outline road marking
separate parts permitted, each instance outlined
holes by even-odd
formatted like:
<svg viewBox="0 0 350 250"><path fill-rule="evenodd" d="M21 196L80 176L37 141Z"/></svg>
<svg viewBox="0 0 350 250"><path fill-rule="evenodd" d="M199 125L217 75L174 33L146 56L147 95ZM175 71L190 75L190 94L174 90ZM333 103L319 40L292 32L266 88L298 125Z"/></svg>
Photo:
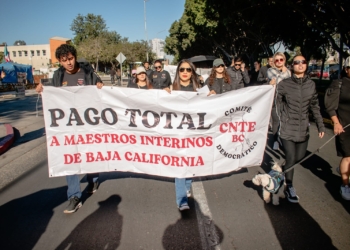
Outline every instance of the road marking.
<svg viewBox="0 0 350 250"><path fill-rule="evenodd" d="M216 230L215 225L212 219L212 215L209 208L205 192L203 185L201 181L197 181L192 184L193 197L195 197L195 206L198 225L202 245L202 249L212 249L219 250L221 249L219 243L219 237Z"/></svg>

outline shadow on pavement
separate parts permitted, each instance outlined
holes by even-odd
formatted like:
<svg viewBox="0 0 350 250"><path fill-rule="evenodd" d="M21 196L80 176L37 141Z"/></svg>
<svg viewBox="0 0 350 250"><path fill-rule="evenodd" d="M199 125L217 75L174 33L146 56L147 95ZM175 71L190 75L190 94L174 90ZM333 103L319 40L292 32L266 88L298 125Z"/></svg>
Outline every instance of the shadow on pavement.
<svg viewBox="0 0 350 250"><path fill-rule="evenodd" d="M196 250L202 249L201 236L200 231L206 235L201 235L206 238L208 245L214 246L221 243L224 237L222 230L214 224L212 224L213 220L210 220L199 211L199 215L197 215L195 207L200 208L195 200L195 199L190 198L189 201L190 210L186 210L181 212L181 218L175 223L168 226L165 230L162 239L162 243L165 250L178 249L187 249ZM213 239L212 231L215 230L217 238ZM202 222L202 228L199 228L198 223L199 218Z"/></svg>
<svg viewBox="0 0 350 250"><path fill-rule="evenodd" d="M332 243L331 238L326 234L315 220L298 203L292 204L286 199L280 199L280 205L275 206L270 203L268 204L264 203L264 206L273 227L282 249L337 249ZM262 190L261 186L256 186L250 181L245 181L244 185L255 190L262 199Z"/></svg>
<svg viewBox="0 0 350 250"><path fill-rule="evenodd" d="M303 167L309 170L316 176L325 182L325 186L329 193L331 194L335 201L340 202L349 214L350 214L350 203L342 198L339 189L340 191L340 185L342 184L341 177L338 175L333 174L332 167L329 163L319 156L315 154L300 165ZM306 156L312 153L308 150Z"/></svg>
<svg viewBox="0 0 350 250"><path fill-rule="evenodd" d="M1 249L19 249L24 250L29 249L33 249L41 236L44 233L49 222L54 213L54 209L61 204L66 201L66 187L60 187L58 188L42 190L24 197L13 200L1 206L0 207L0 217L1 215L0 223L1 245Z"/></svg>
<svg viewBox="0 0 350 250"><path fill-rule="evenodd" d="M19 130L18 130L15 128L14 127L15 133L15 141L12 147L15 147L19 145L27 142L33 140L37 139L44 136L45 130L45 128L43 127L36 130L26 133L21 136Z"/></svg>
<svg viewBox="0 0 350 250"><path fill-rule="evenodd" d="M104 201L98 203L100 207L93 213L86 218L73 229L71 233L56 249L116 249L120 245L123 221L123 217L118 212L118 206L121 201L121 197L118 195L113 195Z"/></svg>

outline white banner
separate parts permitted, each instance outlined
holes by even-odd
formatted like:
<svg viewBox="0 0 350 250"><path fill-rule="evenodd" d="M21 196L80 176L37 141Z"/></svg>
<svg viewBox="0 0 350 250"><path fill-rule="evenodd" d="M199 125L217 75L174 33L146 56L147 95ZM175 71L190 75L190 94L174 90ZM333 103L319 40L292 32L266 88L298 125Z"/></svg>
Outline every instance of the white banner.
<svg viewBox="0 0 350 250"><path fill-rule="evenodd" d="M119 171L125 171L171 177L189 177L219 174L261 164L266 143L270 113L274 92L273 86L251 87L229 92L221 95L208 96L204 93L174 91L170 94L163 90L146 90L103 87L99 89L94 86L56 88L52 87L45 87L43 93L43 103L47 142L50 177L85 173Z"/></svg>

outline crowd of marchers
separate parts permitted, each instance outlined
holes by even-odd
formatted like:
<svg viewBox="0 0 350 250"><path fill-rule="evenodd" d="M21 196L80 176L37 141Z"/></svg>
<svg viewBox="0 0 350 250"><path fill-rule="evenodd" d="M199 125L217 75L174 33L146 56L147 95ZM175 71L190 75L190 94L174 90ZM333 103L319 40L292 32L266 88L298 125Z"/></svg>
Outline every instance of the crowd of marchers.
<svg viewBox="0 0 350 250"><path fill-rule="evenodd" d="M195 92L205 85L209 88L208 95L221 95L227 92L251 86L270 85L274 88L275 92L273 104L271 111L271 131L273 135L273 150L283 150L285 158L282 170L286 172L285 176L286 188L285 193L289 202L298 203L299 199L293 184L294 169L287 171L305 156L309 139L309 114L313 115L318 131L318 137L323 138L325 130L320 110L315 83L309 77L307 73L308 63L303 55L293 56L291 66L287 68L285 54L278 52L272 56L268 58L268 64L262 67L259 61L254 61L254 69L248 71L242 57L233 57L231 65L226 66L221 58L214 59L209 77L204 81L203 77L196 73L196 68L190 60L184 59L178 63L173 81L160 60L153 61L153 70L151 70L149 61L132 71L132 76L129 81L127 87L143 90L154 89L164 90L169 93L173 91L188 91ZM340 189L340 193L343 199L350 200L349 176L350 172L350 130L344 127L350 123L350 56L345 63L345 69L346 75L341 79L334 80L326 92L325 105L334 125L334 133L336 137L336 154L342 158L337 169L341 176L342 183ZM55 87L95 85L99 88L103 88L104 84L98 75L94 72L93 68L85 63L76 62L77 52L73 46L65 44L57 48L55 55L62 66L54 74L52 82ZM80 181L79 175L68 175L66 178L68 186L67 196L69 201L64 213L73 213L82 207ZM188 199L191 195L191 188L192 178L175 178L175 184L176 204L180 211L190 209ZM92 194L99 188L98 173L87 174L88 185L87 192ZM120 73L114 70L110 72L113 85L115 75L120 80ZM43 92L45 87L40 84L36 87L38 92Z"/></svg>

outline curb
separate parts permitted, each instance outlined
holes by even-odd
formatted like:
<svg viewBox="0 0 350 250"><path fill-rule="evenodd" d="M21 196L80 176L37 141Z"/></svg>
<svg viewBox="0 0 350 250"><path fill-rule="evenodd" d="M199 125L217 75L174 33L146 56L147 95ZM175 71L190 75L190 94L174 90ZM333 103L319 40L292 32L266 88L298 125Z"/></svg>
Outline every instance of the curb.
<svg viewBox="0 0 350 250"><path fill-rule="evenodd" d="M14 141L14 131L11 125L9 124L0 124L0 131L5 131L4 135L5 135L4 137L0 138L0 155L6 151L12 145Z"/></svg>

